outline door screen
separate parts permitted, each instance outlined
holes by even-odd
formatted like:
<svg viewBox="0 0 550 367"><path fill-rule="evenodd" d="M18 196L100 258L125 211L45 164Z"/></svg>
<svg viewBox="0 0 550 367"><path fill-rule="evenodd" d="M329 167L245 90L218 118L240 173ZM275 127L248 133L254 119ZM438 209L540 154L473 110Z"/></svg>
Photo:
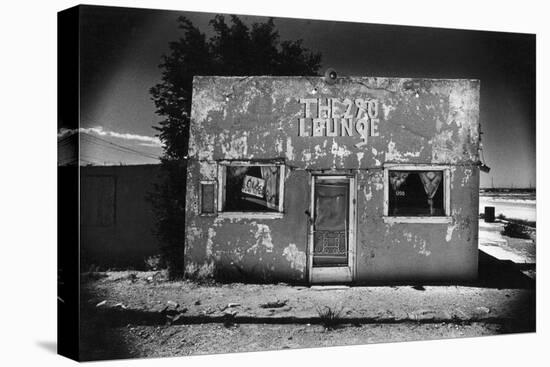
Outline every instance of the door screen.
<svg viewBox="0 0 550 367"><path fill-rule="evenodd" d="M313 267L328 266L348 266L348 234L349 226L348 222L349 204L349 179L338 180L323 178L317 178L315 182L314 205L314 240L313 263Z"/></svg>

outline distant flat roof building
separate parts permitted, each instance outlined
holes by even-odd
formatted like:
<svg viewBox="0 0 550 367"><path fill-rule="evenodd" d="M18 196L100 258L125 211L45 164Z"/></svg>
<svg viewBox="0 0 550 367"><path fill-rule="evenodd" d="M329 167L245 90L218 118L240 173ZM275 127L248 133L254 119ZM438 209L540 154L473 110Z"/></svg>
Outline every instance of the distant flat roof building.
<svg viewBox="0 0 550 367"><path fill-rule="evenodd" d="M479 162L479 81L359 77L339 78L332 84L319 77L195 77L190 132L187 190L185 264L188 275L212 275L229 279L315 283L381 283L428 280L435 281L471 279L477 277Z"/></svg>

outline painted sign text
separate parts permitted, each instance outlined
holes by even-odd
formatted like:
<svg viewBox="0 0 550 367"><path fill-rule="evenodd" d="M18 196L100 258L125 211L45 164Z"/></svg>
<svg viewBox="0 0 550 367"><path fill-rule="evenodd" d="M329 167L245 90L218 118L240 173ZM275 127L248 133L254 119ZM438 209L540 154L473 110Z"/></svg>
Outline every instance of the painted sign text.
<svg viewBox="0 0 550 367"><path fill-rule="evenodd" d="M299 118L298 129L299 127L298 136L314 136L341 137L357 135L363 140L355 146L359 147L367 144L368 136L378 136L379 112L379 104L378 100L372 99L358 99L352 100L347 98L342 101L336 98L303 98L298 101L302 104L304 113L302 118Z"/></svg>

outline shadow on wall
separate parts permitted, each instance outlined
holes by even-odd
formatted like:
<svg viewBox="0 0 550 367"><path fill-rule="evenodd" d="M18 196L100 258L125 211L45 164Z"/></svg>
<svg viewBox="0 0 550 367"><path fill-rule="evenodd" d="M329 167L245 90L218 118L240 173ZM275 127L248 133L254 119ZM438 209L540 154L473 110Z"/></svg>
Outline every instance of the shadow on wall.
<svg viewBox="0 0 550 367"><path fill-rule="evenodd" d="M101 269L125 268L142 269L146 267L145 260L150 257L159 254L159 242L154 232L155 228L155 222L152 205L147 196L154 190L154 184L160 181L161 170L159 165L136 165L132 166L88 166L80 168L81 185L80 198L80 233L81 269L87 271L92 265Z"/></svg>

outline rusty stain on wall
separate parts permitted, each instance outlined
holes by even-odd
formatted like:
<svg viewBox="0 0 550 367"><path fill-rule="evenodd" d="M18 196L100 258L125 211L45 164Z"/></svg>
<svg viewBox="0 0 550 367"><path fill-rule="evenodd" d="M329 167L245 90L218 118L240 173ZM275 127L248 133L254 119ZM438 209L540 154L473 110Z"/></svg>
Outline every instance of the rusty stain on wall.
<svg viewBox="0 0 550 367"><path fill-rule="evenodd" d="M239 276L268 281L306 282L308 278L308 224L304 212L310 208L311 174L320 170L351 173L357 180L356 283L367 283L420 279L471 279L477 273L477 225L479 177L478 161L479 129L479 81L362 77L341 78L333 85L324 84L322 77L195 77L194 82L190 135L187 197L185 259L189 273L213 274L221 271L228 276ZM287 168L284 179L284 213L276 218L225 217L222 211L215 216L201 216L198 206L200 180L217 180L219 162L227 160L264 160L283 159ZM421 164L450 166L450 210L448 223L397 223L384 221L384 166L391 163L412 165ZM299 136L299 119L304 117L304 107L299 101L304 98L351 100L377 100L379 104L378 136L369 136L366 145L358 147L359 136ZM407 88L410 83L419 86L417 98L415 91ZM318 91L314 97L311 93L314 85Z"/></svg>

